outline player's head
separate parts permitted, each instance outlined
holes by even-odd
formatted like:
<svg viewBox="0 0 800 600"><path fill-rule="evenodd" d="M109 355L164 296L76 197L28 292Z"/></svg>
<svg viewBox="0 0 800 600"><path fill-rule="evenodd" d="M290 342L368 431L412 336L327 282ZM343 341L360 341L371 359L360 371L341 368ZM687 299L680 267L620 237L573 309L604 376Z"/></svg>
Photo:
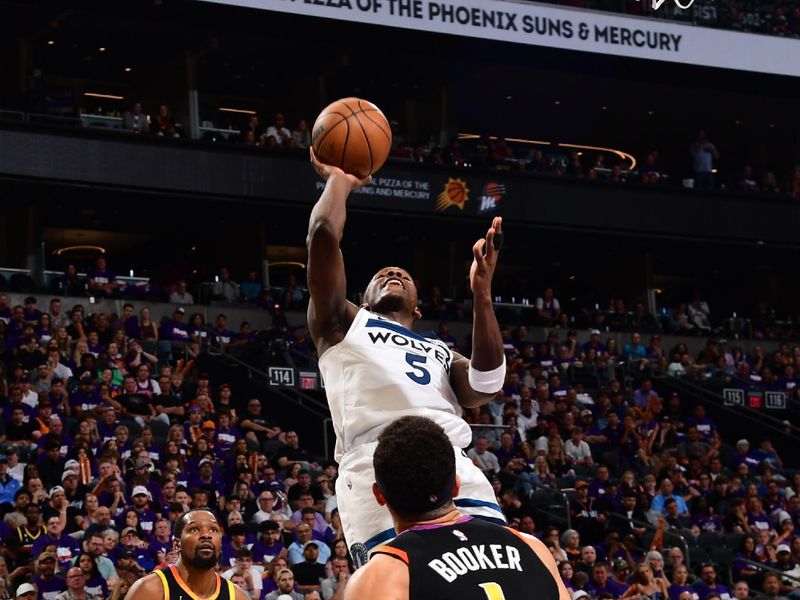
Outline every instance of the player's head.
<svg viewBox="0 0 800 600"><path fill-rule="evenodd" d="M221 529L214 514L209 509L193 509L183 514L175 523L174 538L174 548L180 555L181 560L199 569L213 569L219 560L221 549Z"/></svg>
<svg viewBox="0 0 800 600"><path fill-rule="evenodd" d="M457 495L460 483L456 475L455 458L452 444L442 428L432 420L422 417L407 416L394 421L381 434L373 459L376 482L373 487L373 492L380 505L387 505L395 515L409 519L428 519L445 513L452 508L452 497Z"/></svg>
<svg viewBox="0 0 800 600"><path fill-rule="evenodd" d="M365 305L371 310L378 313L399 312L406 312L416 319L420 318L421 314L418 307L418 291L411 276L406 270L399 267L389 266L381 269L375 274L368 284L363 297Z"/></svg>

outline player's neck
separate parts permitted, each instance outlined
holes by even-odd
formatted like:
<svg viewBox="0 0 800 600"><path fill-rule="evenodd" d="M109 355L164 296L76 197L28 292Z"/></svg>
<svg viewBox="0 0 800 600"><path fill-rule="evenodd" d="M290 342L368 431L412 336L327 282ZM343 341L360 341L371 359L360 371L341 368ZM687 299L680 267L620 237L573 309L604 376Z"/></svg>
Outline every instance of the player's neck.
<svg viewBox="0 0 800 600"><path fill-rule="evenodd" d="M447 525L455 523L464 516L454 506L448 512L436 518L425 520L416 520L418 519L409 520L397 515L395 522L395 528L398 534L413 527L437 525Z"/></svg>
<svg viewBox="0 0 800 600"><path fill-rule="evenodd" d="M414 317L402 311L372 311L381 316L385 317L402 325L409 330L413 328Z"/></svg>
<svg viewBox="0 0 800 600"><path fill-rule="evenodd" d="M215 570L213 568L209 569L199 569L189 564L183 560L179 559L176 566L181 578L186 584L189 589L198 597L202 599L211 597L216 590L217 583Z"/></svg>

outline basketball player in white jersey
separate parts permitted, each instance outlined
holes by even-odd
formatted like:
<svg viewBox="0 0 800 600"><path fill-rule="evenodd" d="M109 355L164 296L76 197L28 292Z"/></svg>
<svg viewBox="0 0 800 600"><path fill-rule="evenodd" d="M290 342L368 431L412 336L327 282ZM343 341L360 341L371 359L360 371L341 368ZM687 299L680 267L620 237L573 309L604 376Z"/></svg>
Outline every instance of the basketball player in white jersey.
<svg viewBox="0 0 800 600"><path fill-rule="evenodd" d="M340 468L335 491L346 540L357 565L366 562L370 549L396 536L389 511L377 504L371 491L374 480L373 455L379 434L388 423L402 416L425 416L442 426L453 445L462 490L454 503L467 514L499 523L506 523L488 480L462 451L471 443L471 429L462 417L462 408L484 405L502 388L506 369L503 342L492 304L491 283L502 238L502 219L496 216L485 237L473 245L473 262L469 273L474 309L472 360L451 351L441 340L425 338L412 331L413 322L422 316L418 307L418 293L408 272L398 267L385 267L376 273L366 288L361 308L346 300L345 268L340 246L346 219L346 203L350 192L368 183L370 178L360 180L337 168L317 162L312 149L310 160L327 185L311 213L308 236L308 283L311 295L308 311L309 327L318 352L320 368L337 438L335 456Z"/></svg>

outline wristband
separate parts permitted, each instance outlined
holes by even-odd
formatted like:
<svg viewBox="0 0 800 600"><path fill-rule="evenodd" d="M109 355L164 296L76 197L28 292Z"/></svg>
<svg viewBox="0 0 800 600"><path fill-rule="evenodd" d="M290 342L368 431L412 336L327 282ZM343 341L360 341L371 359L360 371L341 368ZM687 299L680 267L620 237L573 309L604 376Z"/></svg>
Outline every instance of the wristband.
<svg viewBox="0 0 800 600"><path fill-rule="evenodd" d="M490 371L479 371L474 369L470 361L468 372L468 377L471 388L475 391L488 394L497 392L502 389L504 383L506 371L506 360L504 356L502 365Z"/></svg>

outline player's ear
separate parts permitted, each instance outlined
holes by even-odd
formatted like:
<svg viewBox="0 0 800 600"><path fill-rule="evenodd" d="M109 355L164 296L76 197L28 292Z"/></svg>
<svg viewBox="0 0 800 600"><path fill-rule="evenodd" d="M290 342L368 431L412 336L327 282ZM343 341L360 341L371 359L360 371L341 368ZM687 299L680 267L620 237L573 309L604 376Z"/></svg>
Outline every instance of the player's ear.
<svg viewBox="0 0 800 600"><path fill-rule="evenodd" d="M459 495L460 490L461 486L461 481L460 476L456 473L454 484L452 490L452 497L455 498Z"/></svg>
<svg viewBox="0 0 800 600"><path fill-rule="evenodd" d="M378 483L373 483L372 488L373 495L380 506L386 506L386 500L377 484Z"/></svg>
<svg viewBox="0 0 800 600"><path fill-rule="evenodd" d="M420 309L419 306L415 306L413 313L413 316L414 320L418 320L422 318L422 314Z"/></svg>

